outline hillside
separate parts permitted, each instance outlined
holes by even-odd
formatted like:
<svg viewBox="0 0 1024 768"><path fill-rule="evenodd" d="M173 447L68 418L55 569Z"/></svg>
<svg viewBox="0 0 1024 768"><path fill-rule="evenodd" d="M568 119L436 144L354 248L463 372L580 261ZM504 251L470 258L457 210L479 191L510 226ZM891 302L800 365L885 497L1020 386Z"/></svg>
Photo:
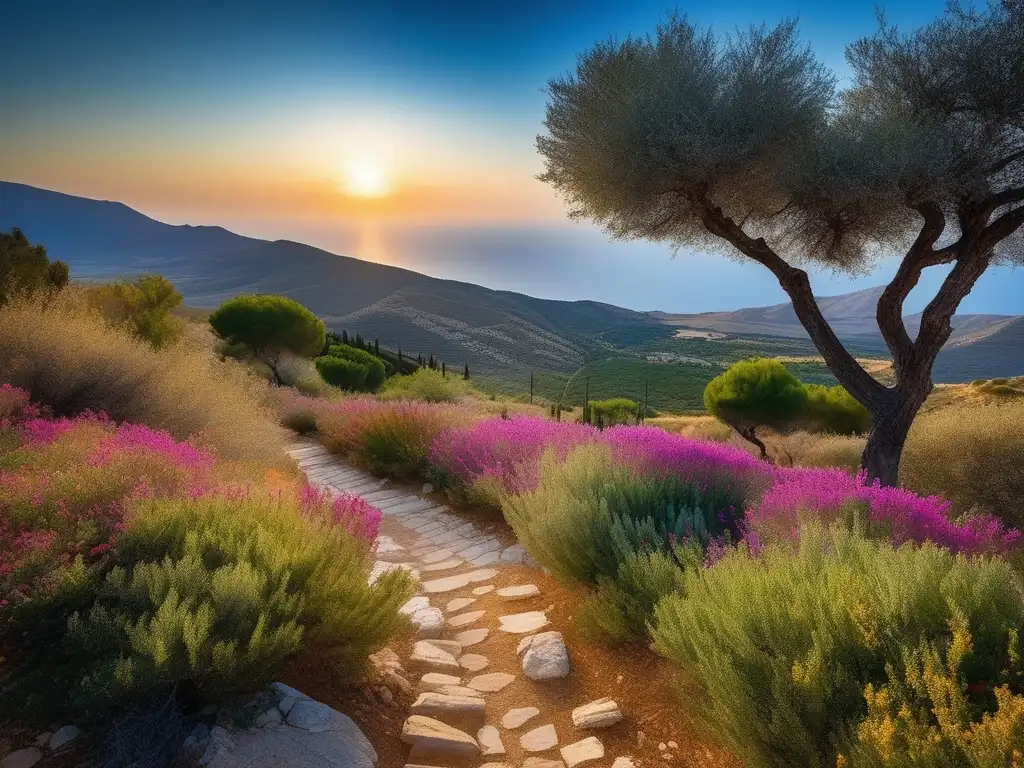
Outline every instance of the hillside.
<svg viewBox="0 0 1024 768"><path fill-rule="evenodd" d="M644 314L596 302L571 302L544 300L455 281L437 279L404 269L354 259L291 241L267 241L241 236L218 227L171 226L152 219L120 203L93 200L0 181L0 230L18 225L32 241L44 244L52 258L67 261L76 279L100 279L157 271L175 282L189 306L212 307L240 292L273 292L293 297L320 315L331 329L355 332L410 353L433 354L451 362L483 371L530 367L569 372L579 367L587 350L607 346L597 338L607 331L658 326L655 320Z"/></svg>

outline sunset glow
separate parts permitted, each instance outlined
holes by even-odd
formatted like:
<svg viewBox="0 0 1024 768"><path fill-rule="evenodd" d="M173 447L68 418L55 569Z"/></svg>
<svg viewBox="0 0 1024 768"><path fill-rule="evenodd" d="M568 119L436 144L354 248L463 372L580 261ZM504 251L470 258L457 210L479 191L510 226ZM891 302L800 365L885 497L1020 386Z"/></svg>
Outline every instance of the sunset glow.
<svg viewBox="0 0 1024 768"><path fill-rule="evenodd" d="M380 164L370 159L360 159L347 165L344 171L343 184L346 193L355 197L385 197L391 193L392 187L388 174Z"/></svg>

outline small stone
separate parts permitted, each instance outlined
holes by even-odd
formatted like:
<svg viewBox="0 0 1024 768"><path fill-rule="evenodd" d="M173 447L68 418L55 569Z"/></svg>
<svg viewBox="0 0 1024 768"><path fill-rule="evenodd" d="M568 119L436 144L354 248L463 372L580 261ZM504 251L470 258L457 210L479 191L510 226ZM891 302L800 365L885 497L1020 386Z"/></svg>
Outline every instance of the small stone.
<svg viewBox="0 0 1024 768"><path fill-rule="evenodd" d="M404 676L393 671L388 671L382 677L382 681L387 688L395 694L399 693L408 695L412 693L412 685ZM288 714L283 708L282 713ZM278 707L281 708L280 702Z"/></svg>
<svg viewBox="0 0 1024 768"><path fill-rule="evenodd" d="M525 649L522 659L522 668L525 675L530 679L536 681L541 681L564 678L570 673L570 664L567 650L561 633L556 631L550 631L533 636L532 640Z"/></svg>
<svg viewBox="0 0 1024 768"><path fill-rule="evenodd" d="M515 601L527 599L540 595L540 590L536 585L531 584L517 586L507 587L497 590L496 594L507 601Z"/></svg>
<svg viewBox="0 0 1024 768"><path fill-rule="evenodd" d="M477 732L477 739L483 755L503 755L506 751L501 739L499 731L494 726L486 725Z"/></svg>
<svg viewBox="0 0 1024 768"><path fill-rule="evenodd" d="M60 749L69 744L81 735L81 730L77 727L73 725L66 725L56 730L51 737L49 741L49 749L55 751Z"/></svg>
<svg viewBox="0 0 1024 768"><path fill-rule="evenodd" d="M411 714L424 716L444 721L453 719L484 718L485 704L484 698L456 696L433 692L427 692L420 695L410 708Z"/></svg>
<svg viewBox="0 0 1024 768"><path fill-rule="evenodd" d="M432 718L417 715L413 715L408 718L403 726L401 738L402 742L411 745L415 753L432 753L457 757L475 756L479 754L479 746L473 737L466 733Z"/></svg>
<svg viewBox="0 0 1024 768"><path fill-rule="evenodd" d="M521 726L534 717L540 714L540 710L535 707L527 707L523 708L518 708L510 710L502 717L501 724L503 728L511 730Z"/></svg>
<svg viewBox="0 0 1024 768"><path fill-rule="evenodd" d="M616 681L617 684L621 684L624 678L621 674L617 676Z"/></svg>
<svg viewBox="0 0 1024 768"><path fill-rule="evenodd" d="M554 748L558 742L557 732L554 725L548 724L534 729L523 735L520 739L521 746L528 752L539 752Z"/></svg>
<svg viewBox="0 0 1024 768"><path fill-rule="evenodd" d="M426 495L434 492L434 487L431 483L427 482L422 486L421 493Z"/></svg>
<svg viewBox="0 0 1024 768"><path fill-rule="evenodd" d="M532 611L523 613L504 616L499 617L500 625L500 629L505 632L515 634L522 634L530 632L534 632L546 626L549 622L545 613L541 611Z"/></svg>
<svg viewBox="0 0 1024 768"><path fill-rule="evenodd" d="M38 734L35 740L35 744L40 747L45 747L48 743L52 733L48 731Z"/></svg>
<svg viewBox="0 0 1024 768"><path fill-rule="evenodd" d="M5 756L0 762L0 768L30 768L35 765L42 759L43 755L42 751L36 747L29 747L14 751Z"/></svg>
<svg viewBox="0 0 1024 768"><path fill-rule="evenodd" d="M423 675L420 681L420 687L425 690L429 691L433 691L445 686L454 685L456 686L461 684L461 678L450 675L432 672Z"/></svg>
<svg viewBox="0 0 1024 768"><path fill-rule="evenodd" d="M472 589L472 594L476 596L480 596L485 595L489 593L495 589L494 585L486 585Z"/></svg>
<svg viewBox="0 0 1024 768"><path fill-rule="evenodd" d="M674 760L674 755L670 752L667 751L661 754L661 758L666 761L670 761Z"/></svg>
<svg viewBox="0 0 1024 768"><path fill-rule="evenodd" d="M610 698L606 697L575 708L572 712L572 721L575 726L580 729L609 727L622 720L623 716L616 702ZM669 742L669 746L673 746L675 742Z"/></svg>
<svg viewBox="0 0 1024 768"><path fill-rule="evenodd" d="M612 765L612 768L636 768L631 757L622 756L617 758L616 758Z"/></svg>
<svg viewBox="0 0 1024 768"><path fill-rule="evenodd" d="M589 737L582 740L564 747L559 751L568 768L574 768L578 765L593 760L604 758L604 748L602 742L595 737Z"/></svg>
<svg viewBox="0 0 1024 768"><path fill-rule="evenodd" d="M504 563L517 564L521 564L526 554L526 550L520 543L507 548L502 551L500 557L500 561Z"/></svg>
<svg viewBox="0 0 1024 768"><path fill-rule="evenodd" d="M669 741L668 740L667 745L670 749L678 749L678 744L674 741Z"/></svg>
<svg viewBox="0 0 1024 768"><path fill-rule="evenodd" d="M469 630L456 634L455 639L463 648L472 646L484 641L487 637L489 633L489 628L487 628Z"/></svg>
<svg viewBox="0 0 1024 768"><path fill-rule="evenodd" d="M465 654L458 659L461 667L470 672L477 672L487 667L489 663L488 657L478 654Z"/></svg>
<svg viewBox="0 0 1024 768"><path fill-rule="evenodd" d="M448 619L448 624L453 627L461 627L476 621L485 615L486 611L482 610L477 611L473 611L453 616Z"/></svg>
<svg viewBox="0 0 1024 768"><path fill-rule="evenodd" d="M667 745L663 742L662 742L658 744L658 749L663 752L667 750Z"/></svg>
<svg viewBox="0 0 1024 768"><path fill-rule="evenodd" d="M506 687L515 680L515 676L507 673L496 672L477 676L470 679L467 685L471 689L483 692L496 692Z"/></svg>
<svg viewBox="0 0 1024 768"><path fill-rule="evenodd" d="M253 722L253 727L262 728L268 725L281 723L283 718L280 710L276 706L268 709L256 718Z"/></svg>
<svg viewBox="0 0 1024 768"><path fill-rule="evenodd" d="M454 613L462 610L476 602L476 598L457 598L448 602L445 608L446 613Z"/></svg>

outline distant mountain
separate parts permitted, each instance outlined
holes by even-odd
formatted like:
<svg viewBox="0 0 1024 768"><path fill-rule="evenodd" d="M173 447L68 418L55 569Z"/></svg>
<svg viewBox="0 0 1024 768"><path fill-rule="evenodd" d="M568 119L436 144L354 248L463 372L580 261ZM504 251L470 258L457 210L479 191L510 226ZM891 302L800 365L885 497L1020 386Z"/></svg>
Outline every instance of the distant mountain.
<svg viewBox="0 0 1024 768"><path fill-rule="evenodd" d="M953 383L982 378L1024 375L1024 316L986 315L955 315L952 322L953 334L936 361L933 378L938 382ZM688 315L656 313L650 315L666 325L740 335L771 336L799 339L807 339L806 331L799 322L790 303L765 307L742 309L737 311ZM877 302L883 289L878 287L839 296L818 298L818 302L824 315L838 335L846 341L878 346L881 351L884 347L875 316ZM918 331L921 317L918 313L904 318L912 337Z"/></svg>
<svg viewBox="0 0 1024 768"><path fill-rule="evenodd" d="M644 314L597 302L545 300L456 281L433 278L411 271L338 255L292 241L268 241L241 236L219 227L169 225L152 219L120 203L89 199L0 181L0 230L19 226L32 242L44 244L52 258L66 260L75 279L101 279L152 272L163 274L175 283L189 305L210 308L241 292L271 292L292 296L322 317L330 329L361 333L391 348L401 346L406 353L432 354L459 366L464 362L481 371L521 368L573 371L579 367L587 350L602 347L601 333L657 327L656 320Z"/></svg>
<svg viewBox="0 0 1024 768"><path fill-rule="evenodd" d="M267 241L239 235L219 227L169 225L152 219L120 203L89 199L0 181L0 231L19 226L33 242L43 243L52 257L68 262L75 279L102 279L157 271L174 281L190 306L211 308L241 292L272 292L291 296L324 318L330 329L357 332L410 354L433 354L457 366L465 362L481 373L538 370L573 372L585 361L616 355L647 356L650 344L670 344L667 325L729 334L806 341L806 334L790 304L690 315L638 312L598 302L545 300L457 281L437 279L405 269L358 260L291 241ZM954 335L936 362L936 381L951 382L1024 374L1024 316L965 315L954 317ZM819 299L823 312L842 339L885 353L874 317L881 287L854 293ZM913 333L920 317L906 318Z"/></svg>

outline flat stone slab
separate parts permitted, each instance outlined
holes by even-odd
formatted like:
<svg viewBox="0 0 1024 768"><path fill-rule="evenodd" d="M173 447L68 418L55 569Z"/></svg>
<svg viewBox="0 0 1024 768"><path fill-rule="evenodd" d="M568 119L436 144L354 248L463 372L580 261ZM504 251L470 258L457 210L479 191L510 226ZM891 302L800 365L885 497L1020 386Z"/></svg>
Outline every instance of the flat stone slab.
<svg viewBox="0 0 1024 768"><path fill-rule="evenodd" d="M479 569L466 574L466 576L470 583L477 583L491 579L498 574L498 571L494 569Z"/></svg>
<svg viewBox="0 0 1024 768"><path fill-rule="evenodd" d="M464 561L457 559L450 559L422 566L421 570L425 573L430 572L435 572L453 569L463 564Z"/></svg>
<svg viewBox="0 0 1024 768"><path fill-rule="evenodd" d="M471 564L479 566L486 566L491 565L499 561L499 557L498 552L493 551L487 552L469 561Z"/></svg>
<svg viewBox="0 0 1024 768"><path fill-rule="evenodd" d="M612 765L612 768L635 768L634 762L631 757L625 756L620 757L616 758Z"/></svg>
<svg viewBox="0 0 1024 768"><path fill-rule="evenodd" d="M456 635L455 639L463 648L472 646L484 641L489 634L489 628L481 628L461 632Z"/></svg>
<svg viewBox="0 0 1024 768"><path fill-rule="evenodd" d="M430 594L449 592L464 588L470 584L469 574L462 574L423 582L422 587L423 591Z"/></svg>
<svg viewBox="0 0 1024 768"><path fill-rule="evenodd" d="M498 729L490 725L485 725L477 732L477 740L481 749L481 753L485 756L492 755L503 755L506 751L500 736Z"/></svg>
<svg viewBox="0 0 1024 768"><path fill-rule="evenodd" d="M461 678L457 676L431 672L423 675L420 681L420 686L423 690L430 691L437 690L445 686L457 686L461 684Z"/></svg>
<svg viewBox="0 0 1024 768"><path fill-rule="evenodd" d="M445 668L460 669L457 659L461 654L462 645L456 642L436 640L422 640L415 643L410 659L411 661L433 666Z"/></svg>
<svg viewBox="0 0 1024 768"><path fill-rule="evenodd" d="M523 585L507 587L497 590L496 594L500 597L507 601L515 601L527 599L540 595L540 589L534 584Z"/></svg>
<svg viewBox="0 0 1024 768"><path fill-rule="evenodd" d="M572 768L586 762L603 758L605 753L602 742L595 737L589 737L564 747L559 751L568 768Z"/></svg>
<svg viewBox="0 0 1024 768"><path fill-rule="evenodd" d="M519 634L534 632L548 625L549 621L545 613L541 611L532 611L523 613L508 615L499 617L500 625L501 630L508 633Z"/></svg>
<svg viewBox="0 0 1024 768"><path fill-rule="evenodd" d="M472 589L472 594L476 596L480 596L485 595L491 592L495 589L494 585L486 585Z"/></svg>
<svg viewBox="0 0 1024 768"><path fill-rule="evenodd" d="M565 678L571 672L568 652L561 633L556 631L548 631L526 638L520 643L517 653L522 653L522 670L530 680L541 681Z"/></svg>
<svg viewBox="0 0 1024 768"><path fill-rule="evenodd" d="M29 747L14 751L6 755L0 762L0 768L31 768L37 764L43 757L42 751L36 747Z"/></svg>
<svg viewBox="0 0 1024 768"><path fill-rule="evenodd" d="M548 724L534 729L524 734L520 739L520 744L525 751L532 752L537 752L549 750L557 746L558 742L557 733L554 724Z"/></svg>
<svg viewBox="0 0 1024 768"><path fill-rule="evenodd" d="M488 657L478 654L465 654L458 658L460 666L470 672L477 672L487 667L489 663Z"/></svg>
<svg viewBox="0 0 1024 768"><path fill-rule="evenodd" d="M413 715L408 718L403 726L401 738L402 742L411 745L414 753L436 754L441 756L466 757L479 755L479 746L473 737L466 733L435 719L419 715Z"/></svg>
<svg viewBox="0 0 1024 768"><path fill-rule="evenodd" d="M572 720L575 727L583 729L608 727L621 721L623 716L616 702L609 697L605 697L576 708L572 711Z"/></svg>
<svg viewBox="0 0 1024 768"><path fill-rule="evenodd" d="M473 698L480 698L482 692L460 685L446 685L437 689L437 692L451 696L457 696Z"/></svg>
<svg viewBox="0 0 1024 768"><path fill-rule="evenodd" d="M540 714L540 710L535 707L525 707L523 708L517 708L509 710L502 718L501 723L502 727L506 729L511 730L518 728L534 717Z"/></svg>
<svg viewBox="0 0 1024 768"><path fill-rule="evenodd" d="M472 678L468 681L467 686L472 689L483 692L496 692L506 687L515 680L515 676L507 673L496 672L477 676Z"/></svg>
<svg viewBox="0 0 1024 768"><path fill-rule="evenodd" d="M522 768L565 768L565 763L561 760L556 760L534 757L530 757L525 760L521 767Z"/></svg>
<svg viewBox="0 0 1024 768"><path fill-rule="evenodd" d="M456 628L470 624L478 620L484 616L486 612L483 609L478 611L473 611L449 617L448 622L449 625Z"/></svg>
<svg viewBox="0 0 1024 768"><path fill-rule="evenodd" d="M449 613L457 612L462 610L476 602L476 598L456 598L449 601L444 610Z"/></svg>
<svg viewBox="0 0 1024 768"><path fill-rule="evenodd" d="M486 705L483 698L475 697L457 696L436 692L427 692L420 694L410 709L411 714L424 716L444 721L452 719L461 720L468 718L476 718L483 719Z"/></svg>

